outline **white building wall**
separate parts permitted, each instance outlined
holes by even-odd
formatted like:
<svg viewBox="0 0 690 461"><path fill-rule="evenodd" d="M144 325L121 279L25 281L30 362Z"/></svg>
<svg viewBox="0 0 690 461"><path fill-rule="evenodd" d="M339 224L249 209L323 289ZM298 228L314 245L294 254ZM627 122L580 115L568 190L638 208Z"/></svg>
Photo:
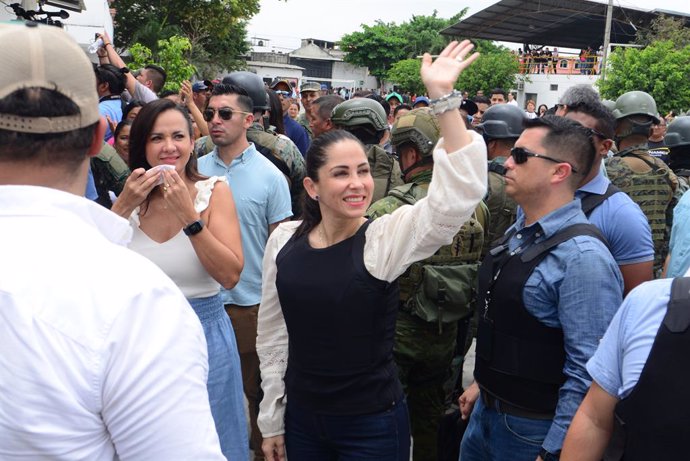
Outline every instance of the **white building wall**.
<svg viewBox="0 0 690 461"><path fill-rule="evenodd" d="M281 68L279 65L269 67L269 66L256 65L248 62L248 67L250 71L254 72L263 79L267 79L272 80L278 77L281 77L290 79L294 79L299 82L302 77L302 70Z"/></svg>
<svg viewBox="0 0 690 461"><path fill-rule="evenodd" d="M351 83L345 83L348 82L354 81L354 87L361 87L367 89L376 89L376 79L369 76L368 73L368 69L364 67L358 67L345 62L338 61L333 63L333 72L332 74L333 86L347 86ZM339 83L339 79L344 82Z"/></svg>
<svg viewBox="0 0 690 461"><path fill-rule="evenodd" d="M582 84L590 84L598 92L598 88L594 84L598 79L599 75L569 75L537 74L530 74L526 75L518 75L518 82L525 77L529 78L529 81L524 81L524 86L518 83L517 92L517 100L520 108L524 108L527 100L531 99L535 100L537 107L542 104L552 107L557 103L563 93L569 88L575 85Z"/></svg>
<svg viewBox="0 0 690 461"><path fill-rule="evenodd" d="M85 51L94 42L96 33L101 33L105 31L113 38L113 23L109 7L107 0L82 0L86 8L81 12L68 11L69 15L68 19L60 20L63 24L65 29L75 40ZM38 8L36 0L15 0L10 2L3 2L7 5L11 3L19 3L25 10L34 11ZM8 6L3 5L0 9L0 21L10 21L16 19L16 17ZM61 8L49 5L45 5L44 10L48 12L55 12L60 10ZM93 62L98 62L96 55L89 55Z"/></svg>

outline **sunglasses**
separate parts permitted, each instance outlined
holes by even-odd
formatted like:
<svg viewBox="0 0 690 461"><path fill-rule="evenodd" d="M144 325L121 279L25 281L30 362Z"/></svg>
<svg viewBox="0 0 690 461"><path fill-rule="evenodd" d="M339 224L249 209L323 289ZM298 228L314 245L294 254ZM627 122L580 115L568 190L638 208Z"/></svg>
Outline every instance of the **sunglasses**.
<svg viewBox="0 0 690 461"><path fill-rule="evenodd" d="M254 115L250 113L229 108L221 108L217 110L209 108L209 109L204 110L203 115L204 120L208 122L212 121L217 111L217 113L221 120L227 121L231 119L234 113L239 113L247 115Z"/></svg>
<svg viewBox="0 0 690 461"><path fill-rule="evenodd" d="M287 97L287 96L291 96L292 93L288 91L282 90L275 90L275 93L280 96Z"/></svg>
<svg viewBox="0 0 690 461"><path fill-rule="evenodd" d="M573 173L577 174L578 172L572 164L568 162L560 160L544 155L535 153L523 148L519 147L515 147L511 149L511 155L513 159L516 164L523 164L531 157L541 158L555 163L566 163L570 165Z"/></svg>

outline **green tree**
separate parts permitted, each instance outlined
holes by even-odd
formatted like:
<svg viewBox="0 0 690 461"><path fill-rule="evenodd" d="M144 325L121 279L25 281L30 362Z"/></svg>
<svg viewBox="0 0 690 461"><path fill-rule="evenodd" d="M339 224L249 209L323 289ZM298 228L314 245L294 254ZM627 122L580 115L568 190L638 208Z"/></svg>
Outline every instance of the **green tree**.
<svg viewBox="0 0 690 461"><path fill-rule="evenodd" d="M443 49L450 41L450 37L440 34L439 32L460 20L466 13L468 9L467 7L460 12L448 19L441 18L437 16L438 12L435 9L431 16L413 15L411 21L403 23L399 26L401 35L406 39L406 45L404 51L407 58L412 58L428 52L434 55L440 53Z"/></svg>
<svg viewBox="0 0 690 461"><path fill-rule="evenodd" d="M456 85L457 89L467 91L471 94L475 94L477 90L482 90L487 94L490 89L499 87L507 90L515 86L515 77L519 69L519 63L507 48L497 47L489 43L477 47L482 54L480 58L462 73ZM421 59L407 59L395 63L387 74L388 81L395 83L403 90L421 94L426 91L421 80L420 73ZM491 50L486 52L481 50Z"/></svg>
<svg viewBox="0 0 690 461"><path fill-rule="evenodd" d="M342 50L347 52L345 61L358 66L368 67L370 74L376 77L379 83L384 80L392 64L405 58L404 48L406 44L405 39L401 36L399 27L394 23L386 23L378 21L373 26L362 25L363 30L344 35L339 43Z"/></svg>
<svg viewBox="0 0 690 461"><path fill-rule="evenodd" d="M197 67L215 73L223 69L236 69L240 64L239 56L249 51L245 41L246 31L246 21L259 11L259 0L155 0L151 1L135 0L114 0L113 5L117 10L115 32L117 44L124 49L137 41L157 54L158 40L169 38L174 35L187 36L192 46L189 56Z"/></svg>
<svg viewBox="0 0 690 461"><path fill-rule="evenodd" d="M189 58L189 54L191 50L191 43L187 37L173 36L167 39L162 39L157 42L157 54L154 54L149 48L142 44L136 43L129 48L133 59L132 66L139 68L144 66L152 62L156 62L165 69L168 77L165 85L163 89L168 90L179 91L182 81L190 79L195 71L194 66L190 64Z"/></svg>
<svg viewBox="0 0 690 461"><path fill-rule="evenodd" d="M494 52L483 52L479 59L477 60L461 74L456 85L456 89L467 91L471 94L475 94L477 90L483 90L486 95L493 88L502 88L509 90L515 86L515 79L519 69L519 64L517 58L506 49L498 49ZM478 51L482 52L481 46Z"/></svg>
<svg viewBox="0 0 690 461"><path fill-rule="evenodd" d="M656 100L658 111L665 113L670 110L690 107L690 49L690 45L680 48L671 41L658 41L643 49L635 48L622 48L614 50L609 58L606 80L599 79L597 83L603 98L615 100L620 95L629 91L638 90L647 92Z"/></svg>
<svg viewBox="0 0 690 461"><path fill-rule="evenodd" d="M394 64L387 74L387 81L393 82L404 91L409 91L415 94L424 94L426 90L420 75L421 59L405 59Z"/></svg>
<svg viewBox="0 0 690 461"><path fill-rule="evenodd" d="M440 35L439 32L458 21L466 12L467 8L449 19L438 18L436 10L431 16L413 16L409 22L405 22L399 25L393 22L387 23L379 20L373 25L362 25L362 30L344 35L339 43L341 49L347 52L345 61L358 66L368 67L370 73L381 83L388 76L388 72L396 62L406 59L411 59L427 51L436 54L441 51L450 40L449 37Z"/></svg>
<svg viewBox="0 0 690 461"><path fill-rule="evenodd" d="M648 46L658 41L664 41L669 40L673 42L676 46L680 48L690 44L690 29L685 26L685 21L661 14L652 21L649 28L639 28L636 35L636 43L643 46Z"/></svg>

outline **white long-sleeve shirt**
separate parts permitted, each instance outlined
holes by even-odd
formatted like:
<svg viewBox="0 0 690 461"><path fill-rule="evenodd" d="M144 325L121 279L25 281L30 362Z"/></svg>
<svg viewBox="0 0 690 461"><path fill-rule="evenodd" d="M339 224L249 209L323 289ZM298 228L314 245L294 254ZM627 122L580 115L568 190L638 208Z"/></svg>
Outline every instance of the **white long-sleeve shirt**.
<svg viewBox="0 0 690 461"><path fill-rule="evenodd" d="M124 247L131 237L130 223L87 199L48 188L25 186L0 186L0 460L40 459L112 461L116 455L122 460L194 459L224 461L210 410L206 385L208 370L206 341L199 320L176 285L151 262Z"/></svg>
<svg viewBox="0 0 690 461"><path fill-rule="evenodd" d="M487 181L486 147L480 135L471 131L472 143L457 151L449 154L445 151L442 138L434 150L434 172L427 196L413 205L401 207L391 214L380 217L371 223L365 232L364 260L366 268L373 277L391 282L398 278L412 263L430 256L441 246L450 244L464 222L468 220L485 194ZM258 424L264 438L284 434L284 416L286 400L284 379L288 356L288 334L276 288L276 256L294 233L300 222L294 221L281 224L271 235L267 244L263 262L262 298L259 312L257 346L261 370L263 397L258 418Z"/></svg>

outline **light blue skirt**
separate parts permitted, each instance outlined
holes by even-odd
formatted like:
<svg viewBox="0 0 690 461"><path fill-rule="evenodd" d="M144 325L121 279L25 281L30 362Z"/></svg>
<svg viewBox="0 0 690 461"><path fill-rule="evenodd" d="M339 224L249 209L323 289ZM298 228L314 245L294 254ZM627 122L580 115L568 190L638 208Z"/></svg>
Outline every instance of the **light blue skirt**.
<svg viewBox="0 0 690 461"><path fill-rule="evenodd" d="M201 322L207 340L209 368L208 381L207 385L211 409L223 454L230 460L249 460L249 447L240 362L235 336L230 319L226 313L219 294L208 298L192 298L188 300Z"/></svg>

